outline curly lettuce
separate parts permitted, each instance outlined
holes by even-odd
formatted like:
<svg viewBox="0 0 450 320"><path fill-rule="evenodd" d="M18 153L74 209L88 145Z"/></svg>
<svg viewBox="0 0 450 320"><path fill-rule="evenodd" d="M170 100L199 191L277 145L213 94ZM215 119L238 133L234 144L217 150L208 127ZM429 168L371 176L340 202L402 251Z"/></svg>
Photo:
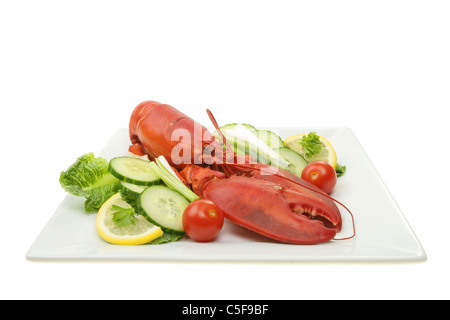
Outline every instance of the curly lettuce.
<svg viewBox="0 0 450 320"><path fill-rule="evenodd" d="M119 191L120 185L119 180L112 175L108 169L108 162L105 158L97 157L92 153L88 153L78 158L75 163L70 166L67 170L62 172L60 176L60 184L65 191L76 196L85 197L85 211L88 213L97 212L101 205L105 202L112 196Z"/></svg>

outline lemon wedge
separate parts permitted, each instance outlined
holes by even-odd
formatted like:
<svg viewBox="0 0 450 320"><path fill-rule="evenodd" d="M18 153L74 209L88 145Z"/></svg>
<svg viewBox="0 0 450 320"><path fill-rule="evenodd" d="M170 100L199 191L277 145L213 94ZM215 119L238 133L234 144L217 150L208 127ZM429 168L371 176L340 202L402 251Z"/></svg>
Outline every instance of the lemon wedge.
<svg viewBox="0 0 450 320"><path fill-rule="evenodd" d="M305 149L302 145L301 142L303 138L309 134L307 133L301 133L303 134L298 134L287 138L284 142L285 146L301 155L309 162L321 160L327 162L335 169L337 165L337 158L336 153L332 145L325 137L319 136L320 141L322 144L322 150L317 154L307 157Z"/></svg>
<svg viewBox="0 0 450 320"><path fill-rule="evenodd" d="M140 215L135 215L134 223L124 226L117 226L113 219L114 210L111 207L115 205L126 209L131 207L128 203L124 201L119 192L105 202L99 210L96 221L97 232L104 240L110 243L120 245L140 245L145 244L163 235L161 228L152 224L144 217Z"/></svg>

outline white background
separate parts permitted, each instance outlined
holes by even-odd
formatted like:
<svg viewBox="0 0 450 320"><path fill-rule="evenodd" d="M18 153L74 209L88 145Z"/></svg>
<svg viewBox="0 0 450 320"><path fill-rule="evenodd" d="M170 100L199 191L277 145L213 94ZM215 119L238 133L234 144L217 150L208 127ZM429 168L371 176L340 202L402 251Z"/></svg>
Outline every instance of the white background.
<svg viewBox="0 0 450 320"><path fill-rule="evenodd" d="M2 1L0 5L0 101L1 123L0 292L1 299L371 299L450 299L449 215L449 115L444 112L450 105L450 2L444 1L176 1ZM59 174L79 156L90 151L99 152L117 129L126 127L132 110L139 102L150 99L171 104L202 123L210 125L205 110L210 107L220 124L239 121L261 126L348 126L354 131L427 252L428 262L416 264L339 264L93 263L38 263L25 260L26 252L66 195L59 185Z"/></svg>

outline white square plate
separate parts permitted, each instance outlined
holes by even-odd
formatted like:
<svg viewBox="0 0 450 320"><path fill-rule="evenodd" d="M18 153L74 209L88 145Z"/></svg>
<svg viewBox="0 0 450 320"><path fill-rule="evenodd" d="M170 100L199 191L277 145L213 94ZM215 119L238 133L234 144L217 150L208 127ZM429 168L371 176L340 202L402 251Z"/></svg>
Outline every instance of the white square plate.
<svg viewBox="0 0 450 320"><path fill-rule="evenodd" d="M84 199L70 195L67 196L28 251L26 257L30 260L55 261L206 261L285 262L337 261L352 262L389 261L393 262L416 261L425 261L427 257L421 245L352 131L348 128L291 128L271 129L284 138L298 133L314 131L330 140L336 150L339 163L347 166L347 172L339 179L332 196L347 206L354 213L356 226L356 237L350 240L334 241L310 246L283 244L271 240L227 222L216 241L208 243L197 243L187 238L179 241L160 245L128 246L118 246L109 244L102 240L97 233L95 224L96 214L84 214ZM99 155L107 159L126 154L129 144L128 131L122 128L112 138ZM351 220L345 210L341 208L343 219L343 230L338 234L341 238L352 234Z"/></svg>

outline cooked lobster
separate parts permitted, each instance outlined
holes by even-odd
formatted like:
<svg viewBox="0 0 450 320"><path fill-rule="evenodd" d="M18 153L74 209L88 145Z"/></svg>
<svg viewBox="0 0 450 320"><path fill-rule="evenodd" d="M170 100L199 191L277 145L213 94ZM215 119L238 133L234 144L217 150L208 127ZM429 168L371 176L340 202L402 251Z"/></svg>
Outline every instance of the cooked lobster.
<svg viewBox="0 0 450 320"><path fill-rule="evenodd" d="M146 101L139 104L134 110L130 119L129 130L130 139L132 144L128 150L131 152L138 155L148 155L151 159L163 155L173 167L180 169L184 168L187 164L211 164L216 159L223 158L222 146L214 138L210 132L202 125L187 116L171 106L154 101Z"/></svg>
<svg viewBox="0 0 450 320"><path fill-rule="evenodd" d="M315 244L335 239L342 226L341 214L333 199L314 186L289 172L260 163L253 164L248 161L230 161L230 154L223 151L223 145L203 126L171 106L153 101L147 101L138 105L132 113L129 130L131 143L130 151L139 155L148 155L151 159L163 155L175 169L185 182L199 197L213 201L222 209L226 218L234 223L272 239L286 243L299 244ZM225 144L227 143L210 111L207 112ZM237 155L231 157L236 160Z"/></svg>

